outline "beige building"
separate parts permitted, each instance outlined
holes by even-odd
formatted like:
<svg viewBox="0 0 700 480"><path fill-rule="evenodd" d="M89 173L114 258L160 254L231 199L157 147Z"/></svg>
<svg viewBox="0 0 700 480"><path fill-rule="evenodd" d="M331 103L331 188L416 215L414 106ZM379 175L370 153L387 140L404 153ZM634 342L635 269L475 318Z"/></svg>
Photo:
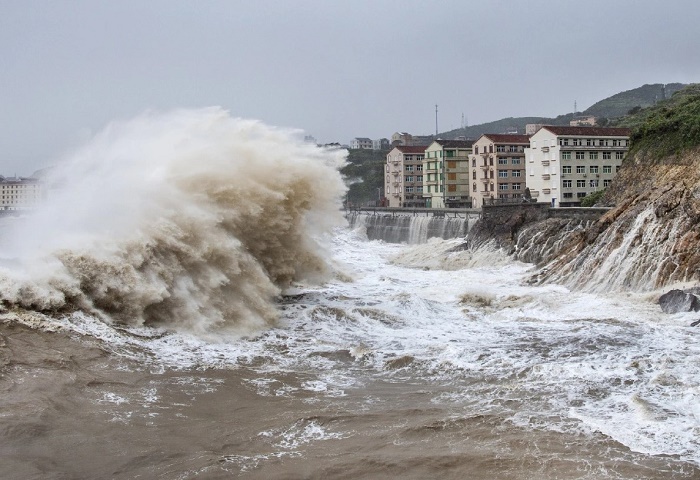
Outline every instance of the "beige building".
<svg viewBox="0 0 700 480"><path fill-rule="evenodd" d="M477 208L486 203L507 202L521 201L525 191L525 150L530 144L528 135L496 134L484 134L474 143L471 158L471 176L474 207Z"/></svg>
<svg viewBox="0 0 700 480"><path fill-rule="evenodd" d="M570 121L570 126L596 126L596 117L589 115L576 116L576 117Z"/></svg>
<svg viewBox="0 0 700 480"><path fill-rule="evenodd" d="M425 150L425 157L423 161L423 196L428 208L464 208L470 206L471 202L469 157L471 153L473 141L447 140L435 140Z"/></svg>
<svg viewBox="0 0 700 480"><path fill-rule="evenodd" d="M402 207L413 208L426 206L423 196L423 163L425 147L413 146L396 146L387 155L385 169L385 195L389 207Z"/></svg>
<svg viewBox="0 0 700 480"><path fill-rule="evenodd" d="M560 126L545 126L530 138L530 147L525 149L526 163L526 184L533 198L538 202L545 202L555 206L577 206L584 196L608 186L617 172L629 148L630 129L624 128L583 127Z"/></svg>
<svg viewBox="0 0 700 480"><path fill-rule="evenodd" d="M30 210L39 206L42 198L42 191L41 184L37 179L16 177L5 178L0 176L0 211Z"/></svg>

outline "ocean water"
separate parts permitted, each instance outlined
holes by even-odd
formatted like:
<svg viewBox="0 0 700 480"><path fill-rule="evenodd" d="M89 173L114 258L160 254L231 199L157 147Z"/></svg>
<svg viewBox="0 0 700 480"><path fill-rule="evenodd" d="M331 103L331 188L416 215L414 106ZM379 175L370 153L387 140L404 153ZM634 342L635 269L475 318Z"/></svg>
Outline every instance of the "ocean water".
<svg viewBox="0 0 700 480"><path fill-rule="evenodd" d="M0 237L0 393L0 479L137 478L302 478L617 479L700 478L699 430L700 352L692 314L663 315L652 293L578 291L558 285L531 286L532 265L517 263L493 248L461 250L461 240L432 239L418 246L369 241L364 231L344 225L338 206L343 190L338 153L300 144L292 133L233 119L218 109L151 116L111 127L67 162L64 178L84 179L79 191L55 197L53 206L26 219L5 219ZM92 185L106 174L113 180L108 187Z"/></svg>

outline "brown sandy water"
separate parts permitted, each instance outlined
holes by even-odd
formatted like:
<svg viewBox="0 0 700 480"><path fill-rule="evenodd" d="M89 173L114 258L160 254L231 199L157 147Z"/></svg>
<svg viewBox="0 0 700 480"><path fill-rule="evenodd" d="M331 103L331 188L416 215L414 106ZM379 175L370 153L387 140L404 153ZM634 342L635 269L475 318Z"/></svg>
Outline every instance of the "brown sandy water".
<svg viewBox="0 0 700 480"><path fill-rule="evenodd" d="M1 376L0 381L0 479L159 478L409 478L472 478L476 479L589 478L700 478L700 468L672 457L637 454L602 435L587 436L518 427L502 416L470 414L466 406L435 401L456 387L435 384L423 378L393 382L367 374L356 387L348 389L345 396L333 398L322 391L294 390L310 378L298 373L269 374L266 386L254 382L261 375L249 366L226 369L165 369L108 353L99 340L63 332L50 333L7 322L0 327Z"/></svg>

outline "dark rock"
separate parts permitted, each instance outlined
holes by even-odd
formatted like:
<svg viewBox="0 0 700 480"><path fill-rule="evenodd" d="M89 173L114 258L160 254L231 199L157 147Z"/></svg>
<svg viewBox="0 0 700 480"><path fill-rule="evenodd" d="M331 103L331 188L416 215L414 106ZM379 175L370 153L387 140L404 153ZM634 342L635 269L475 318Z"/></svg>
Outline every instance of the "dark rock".
<svg viewBox="0 0 700 480"><path fill-rule="evenodd" d="M663 312L668 313L672 313L696 311L700 311L700 298L694 294L687 291L683 291L678 289L674 289L661 296L659 299L659 303Z"/></svg>
<svg viewBox="0 0 700 480"><path fill-rule="evenodd" d="M699 323L700 325L700 320L697 320L693 322L689 325L692 327L694 327L698 325Z"/></svg>

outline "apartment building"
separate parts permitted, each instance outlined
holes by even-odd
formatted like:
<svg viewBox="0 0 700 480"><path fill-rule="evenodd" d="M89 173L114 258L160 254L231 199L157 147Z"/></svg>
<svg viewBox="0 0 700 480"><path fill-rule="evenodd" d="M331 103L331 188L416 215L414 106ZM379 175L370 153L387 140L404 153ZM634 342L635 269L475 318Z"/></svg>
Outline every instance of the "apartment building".
<svg viewBox="0 0 700 480"><path fill-rule="evenodd" d="M373 150L373 142L371 139L362 137L355 137L351 142L350 148L355 149L364 149Z"/></svg>
<svg viewBox="0 0 700 480"><path fill-rule="evenodd" d="M525 150L530 144L528 135L498 134L484 134L474 143L471 158L472 195L475 209L486 203L518 201L522 199L525 189Z"/></svg>
<svg viewBox="0 0 700 480"><path fill-rule="evenodd" d="M417 146L396 146L388 153L385 168L385 195L389 207L405 207L410 208L425 207L425 200L423 196L423 163L425 147Z"/></svg>
<svg viewBox="0 0 700 480"><path fill-rule="evenodd" d="M30 210L36 208L40 204L42 196L42 190L40 182L36 179L32 178L12 177L7 178L0 176L0 210L8 211L23 210Z"/></svg>
<svg viewBox="0 0 700 480"><path fill-rule="evenodd" d="M547 202L554 206L576 206L580 204L581 199L590 193L608 186L617 172L629 148L630 129L623 128L553 126L544 126L530 138L530 147L525 149L527 177L526 182L532 196L537 202Z"/></svg>
<svg viewBox="0 0 700 480"><path fill-rule="evenodd" d="M425 156L423 162L423 197L428 208L463 208L471 206L471 201L469 164L473 141L453 140L435 140L425 150Z"/></svg>

